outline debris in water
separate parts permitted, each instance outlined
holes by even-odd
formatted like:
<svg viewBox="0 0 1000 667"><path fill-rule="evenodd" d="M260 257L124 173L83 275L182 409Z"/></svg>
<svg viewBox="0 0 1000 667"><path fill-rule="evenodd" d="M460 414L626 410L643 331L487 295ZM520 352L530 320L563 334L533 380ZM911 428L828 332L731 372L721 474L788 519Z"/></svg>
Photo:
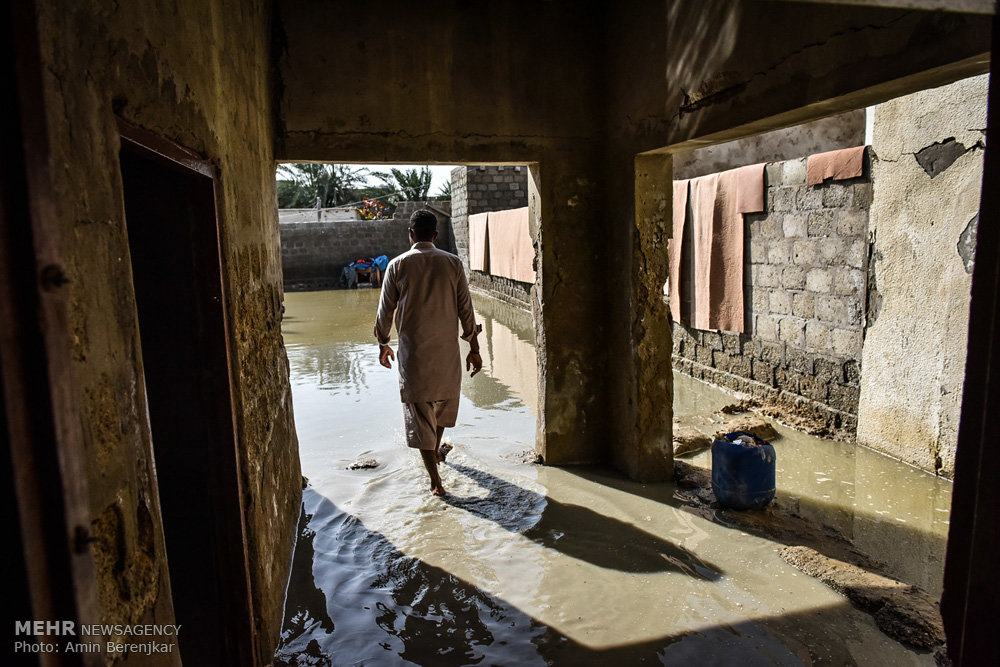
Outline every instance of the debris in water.
<svg viewBox="0 0 1000 667"><path fill-rule="evenodd" d="M357 470L377 468L380 464L376 459L368 457L360 457L348 465L346 469L351 470Z"/></svg>
<svg viewBox="0 0 1000 667"><path fill-rule="evenodd" d="M544 462L542 456L533 450L525 449L513 453L500 455L501 458L518 463L537 464L541 464Z"/></svg>
<svg viewBox="0 0 1000 667"><path fill-rule="evenodd" d="M693 455L703 451L711 447L712 442L712 438L696 429L690 426L674 428L673 436L674 454L677 457L684 457Z"/></svg>

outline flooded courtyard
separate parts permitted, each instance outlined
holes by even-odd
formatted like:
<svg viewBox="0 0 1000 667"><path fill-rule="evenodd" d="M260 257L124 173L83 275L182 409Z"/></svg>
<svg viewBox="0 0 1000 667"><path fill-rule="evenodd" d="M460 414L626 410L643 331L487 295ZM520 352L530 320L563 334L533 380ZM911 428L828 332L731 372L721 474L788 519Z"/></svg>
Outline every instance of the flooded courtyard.
<svg viewBox="0 0 1000 667"><path fill-rule="evenodd" d="M550 468L531 464L538 401L531 315L491 299L475 296L485 370L472 379L465 375L458 424L444 435L455 446L441 472L448 497L432 498L418 453L404 446L396 370L381 368L371 332L378 296L377 290L288 293L283 331L289 359L303 474L308 480L276 665L582 665L681 664L689 660L706 665L931 665L933 655L910 650L879 631L873 619L823 583L795 569L778 555L782 543L734 529L716 518L685 511L671 484L642 485L602 468ZM777 425L778 498L809 520L830 526L881 561L891 575L939 596L951 484L865 449L812 438ZM713 413L734 399L721 391L675 373L675 417L710 433ZM708 468L706 452L687 461Z"/></svg>

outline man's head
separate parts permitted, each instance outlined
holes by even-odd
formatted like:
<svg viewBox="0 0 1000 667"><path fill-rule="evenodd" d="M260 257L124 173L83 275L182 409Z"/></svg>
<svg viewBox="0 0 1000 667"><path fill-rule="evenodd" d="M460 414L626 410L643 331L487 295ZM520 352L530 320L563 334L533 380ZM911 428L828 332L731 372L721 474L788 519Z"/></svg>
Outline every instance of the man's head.
<svg viewBox="0 0 1000 667"><path fill-rule="evenodd" d="M437 235L437 220L433 213L425 209L416 210L410 217L409 224L409 232L411 243L434 241Z"/></svg>

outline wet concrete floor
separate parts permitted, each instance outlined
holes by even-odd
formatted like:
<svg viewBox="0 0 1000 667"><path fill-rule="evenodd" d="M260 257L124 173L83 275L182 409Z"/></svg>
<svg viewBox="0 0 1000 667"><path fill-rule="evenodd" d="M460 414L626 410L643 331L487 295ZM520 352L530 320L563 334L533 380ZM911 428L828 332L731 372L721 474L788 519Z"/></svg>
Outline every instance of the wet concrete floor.
<svg viewBox="0 0 1000 667"><path fill-rule="evenodd" d="M445 435L456 446L441 472L449 497L432 498L418 454L404 447L396 372L379 367L371 332L378 295L375 290L288 293L284 326L303 470L310 483L304 492L303 520L288 591L282 642L274 659L277 665L584 665L681 664L689 660L701 665L931 665L932 655L909 650L881 633L872 619L818 581L794 569L776 554L782 545L682 511L670 484L640 485L603 468L544 468L523 461L534 440L537 395L531 316L508 305L477 295L474 303L483 326L484 373L465 379L458 424ZM797 499L802 514L834 526L908 582L939 593L950 485L865 449L811 438L778 426L778 494ZM720 391L675 373L676 416L710 430L706 416L733 399ZM348 470L349 463L374 458L375 468ZM706 454L690 461L707 467Z"/></svg>

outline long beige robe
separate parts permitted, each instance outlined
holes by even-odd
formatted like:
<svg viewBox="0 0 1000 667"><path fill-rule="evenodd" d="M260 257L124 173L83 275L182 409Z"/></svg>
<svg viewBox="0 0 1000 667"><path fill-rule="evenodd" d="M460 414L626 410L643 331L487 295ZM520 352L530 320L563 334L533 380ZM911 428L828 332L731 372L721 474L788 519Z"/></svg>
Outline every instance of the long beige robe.
<svg viewBox="0 0 1000 667"><path fill-rule="evenodd" d="M388 344L394 320L398 337L397 354L401 401L405 403L426 402L460 397L462 363L459 342L459 323L462 328L462 339L471 340L477 327L467 281L461 261L457 256L436 248L431 242L418 242L407 252L393 259L387 267L383 281L375 329L379 343Z"/></svg>

